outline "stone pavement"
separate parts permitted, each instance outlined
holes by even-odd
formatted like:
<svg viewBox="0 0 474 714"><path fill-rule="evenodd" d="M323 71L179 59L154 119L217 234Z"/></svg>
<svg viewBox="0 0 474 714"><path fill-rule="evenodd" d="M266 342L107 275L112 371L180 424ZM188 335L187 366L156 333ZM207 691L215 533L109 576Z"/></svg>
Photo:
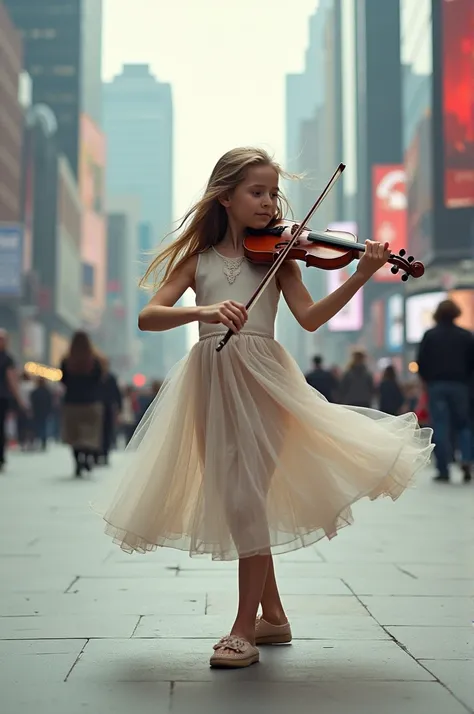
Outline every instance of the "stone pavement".
<svg viewBox="0 0 474 714"><path fill-rule="evenodd" d="M417 486L394 504L389 500L359 503L354 510L357 524L343 530L335 540L277 558L277 573L296 639L291 646L261 648L261 663L242 671L214 671L207 666L213 643L230 628L236 602L236 563L220 564L167 549L143 556L123 554L103 533L101 521L87 505L96 498L101 481L114 479L113 469L98 470L91 479L73 480L68 451L55 446L47 455L11 455L8 471L0 476L0 714L165 714L197 714L247 712L251 714L343 714L460 714L474 711L473 599L474 486L432 484L430 472L423 473Z"/></svg>

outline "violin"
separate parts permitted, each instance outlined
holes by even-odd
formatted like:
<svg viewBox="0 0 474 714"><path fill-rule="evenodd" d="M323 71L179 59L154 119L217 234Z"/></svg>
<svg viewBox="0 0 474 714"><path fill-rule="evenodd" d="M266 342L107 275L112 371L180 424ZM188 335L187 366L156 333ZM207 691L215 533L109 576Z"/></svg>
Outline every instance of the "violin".
<svg viewBox="0 0 474 714"><path fill-rule="evenodd" d="M303 259L307 265L312 265L326 269L335 269L345 267L365 250L365 245L359 243L353 234L336 231L313 232L307 229L307 225L316 211L345 170L345 165L340 163L322 192L300 224L287 221L280 221L274 226L259 230L248 230L244 242L244 253L249 261L262 264L269 264L269 269L246 305L247 312L254 306L286 259ZM400 268L404 271L401 279L406 281L409 276L418 278L424 274L424 265L410 256L405 259L405 251L401 250L398 255L391 255L388 262L392 263L392 272L398 272ZM215 351L220 352L234 334L230 328L217 346Z"/></svg>
<svg viewBox="0 0 474 714"><path fill-rule="evenodd" d="M344 268L365 251L365 244L358 242L356 236L349 232L329 230L323 231L311 231L304 227L296 240L292 241L294 235L299 226L294 222L282 220L270 227L263 229L247 229L247 235L244 239L243 247L245 256L250 262L258 264L273 264L283 250L292 242L290 250L286 252L285 259L294 259L303 261L308 266L329 270ZM418 278L424 275L424 265L412 256L405 257L406 252L403 248L398 254L391 254L387 262L392 264L391 273L396 274L402 270L401 280L406 281L410 277Z"/></svg>

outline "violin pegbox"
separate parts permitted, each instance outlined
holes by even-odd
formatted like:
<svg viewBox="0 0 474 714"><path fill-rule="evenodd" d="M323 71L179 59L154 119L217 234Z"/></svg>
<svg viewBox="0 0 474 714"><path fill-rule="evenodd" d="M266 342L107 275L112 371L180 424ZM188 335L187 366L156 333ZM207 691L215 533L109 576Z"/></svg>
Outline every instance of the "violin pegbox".
<svg viewBox="0 0 474 714"><path fill-rule="evenodd" d="M419 261L415 261L414 256L409 256L405 259L406 251L402 248L397 255L394 254L390 256L388 262L392 264L391 272L395 275L401 270L403 273L401 276L402 281L406 282L409 277L418 278L423 276L424 272L424 265Z"/></svg>

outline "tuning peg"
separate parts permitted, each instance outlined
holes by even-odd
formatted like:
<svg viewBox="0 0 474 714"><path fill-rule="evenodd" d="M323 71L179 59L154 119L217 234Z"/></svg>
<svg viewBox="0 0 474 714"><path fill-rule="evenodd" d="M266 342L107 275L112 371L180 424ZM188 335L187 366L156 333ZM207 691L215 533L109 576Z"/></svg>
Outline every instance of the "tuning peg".
<svg viewBox="0 0 474 714"><path fill-rule="evenodd" d="M401 276L402 281L406 282L407 281L409 276L408 275L407 273L406 273Z"/></svg>
<svg viewBox="0 0 474 714"><path fill-rule="evenodd" d="M411 263L414 261L414 256L408 256L407 260L410 264Z"/></svg>
<svg viewBox="0 0 474 714"><path fill-rule="evenodd" d="M391 267L391 270L392 274L396 275L399 271L399 267L395 265Z"/></svg>
<svg viewBox="0 0 474 714"><path fill-rule="evenodd" d="M399 254L401 257L405 256L406 252L406 250L402 248L399 252Z"/></svg>

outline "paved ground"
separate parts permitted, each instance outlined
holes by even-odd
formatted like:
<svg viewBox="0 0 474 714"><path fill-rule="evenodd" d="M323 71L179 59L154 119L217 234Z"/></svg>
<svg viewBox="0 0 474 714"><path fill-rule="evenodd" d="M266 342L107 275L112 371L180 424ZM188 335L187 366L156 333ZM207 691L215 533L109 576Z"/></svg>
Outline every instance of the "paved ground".
<svg viewBox="0 0 474 714"><path fill-rule="evenodd" d="M236 598L235 564L217 564L169 550L143 556L126 556L102 534L102 522L87 506L97 495L99 482L114 480L113 469L99 471L89 480L72 480L68 453L57 447L46 456L12 455L8 472L0 476L0 708L2 714L131 714L246 712L250 714L342 714L458 714L474 711L473 596L474 486L435 486L426 472L416 487L395 504L388 501L359 504L355 510L357 524L342 531L334 541L278 558L277 571L296 638L292 646L261 649L261 663L243 671L213 671L207 665L214 641L227 631L233 617Z"/></svg>

